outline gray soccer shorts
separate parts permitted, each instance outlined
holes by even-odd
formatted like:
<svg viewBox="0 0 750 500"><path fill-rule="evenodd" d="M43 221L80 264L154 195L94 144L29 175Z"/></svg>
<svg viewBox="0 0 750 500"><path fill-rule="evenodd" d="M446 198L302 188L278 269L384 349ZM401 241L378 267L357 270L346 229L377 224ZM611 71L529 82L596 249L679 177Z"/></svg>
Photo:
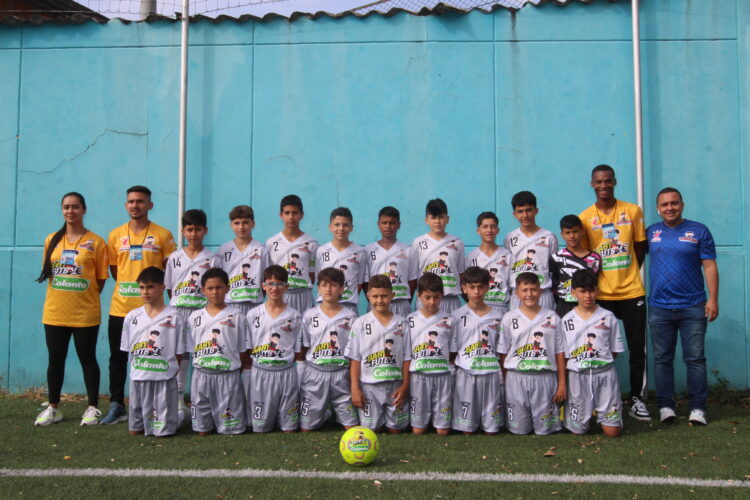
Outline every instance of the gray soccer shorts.
<svg viewBox="0 0 750 500"><path fill-rule="evenodd" d="M396 408L393 404L393 398L390 396L402 385L402 381L388 381L376 383L361 383L364 400L364 408L359 409L360 425L375 430L379 429L384 425L390 429L403 430L409 425L409 417L407 403L406 401L400 408Z"/></svg>
<svg viewBox="0 0 750 500"><path fill-rule="evenodd" d="M228 306L234 307L240 310L243 315L247 315L247 313L251 310L263 302L238 302L234 303L227 303Z"/></svg>
<svg viewBox="0 0 750 500"><path fill-rule="evenodd" d="M492 305L493 309L499 313L501 317L505 315L509 310L509 303L506 303L502 305Z"/></svg>
<svg viewBox="0 0 750 500"><path fill-rule="evenodd" d="M553 402L553 397L557 389L557 376L555 372L526 373L509 370L505 379L506 419L506 426L511 433L518 434L529 434L532 430L539 435L544 435L559 431L562 427L559 416L559 406Z"/></svg>
<svg viewBox="0 0 750 500"><path fill-rule="evenodd" d="M404 317L408 316L412 311L412 305L410 299L399 299L392 301L390 308L394 314L398 314Z"/></svg>
<svg viewBox="0 0 750 500"><path fill-rule="evenodd" d="M573 433L582 434L588 432L593 411L597 412L597 423L607 426L616 427L623 427L621 394L617 374L613 364L601 371L568 372L567 399L565 407L565 417L564 426Z"/></svg>
<svg viewBox="0 0 750 500"><path fill-rule="evenodd" d="M177 381L174 377L168 380L156 381L130 381L128 417L129 431L143 432L147 436L169 436L175 434L179 424Z"/></svg>
<svg viewBox="0 0 750 500"><path fill-rule="evenodd" d="M480 429L489 433L499 432L504 423L503 410L503 399L501 377L496 373L491 373L480 375L474 375L461 368L457 367L453 395L453 409L452 428L462 432L474 432Z"/></svg>
<svg viewBox="0 0 750 500"><path fill-rule="evenodd" d="M359 418L357 410L352 404L351 391L349 380L349 372L347 368L329 371L325 371L313 367L307 362L300 384L300 420L302 429L317 429L327 420L326 413L330 404L336 413L337 421L347 427L359 425Z"/></svg>
<svg viewBox="0 0 750 500"><path fill-rule="evenodd" d="M190 390L190 382L189 375L192 370L192 365L190 361L190 356L188 356L183 353L176 353L184 355L179 367L177 377L178 394L184 398L184 394ZM174 307L182 321L183 327L187 333L189 316L198 309L183 307Z"/></svg>
<svg viewBox="0 0 750 500"><path fill-rule="evenodd" d="M278 425L282 431L292 431L297 429L299 425L299 395L300 391L296 366L292 366L282 370L266 370L254 366L251 371L249 389L247 393L247 406L248 418L252 423L253 432L271 432Z"/></svg>
<svg viewBox="0 0 750 500"><path fill-rule="evenodd" d="M197 369L193 373L191 392L191 407L192 427L195 432L209 432L214 429L221 434L242 434L246 429L245 406L245 399L243 394L240 370L236 370L228 372L210 373Z"/></svg>
<svg viewBox="0 0 750 500"><path fill-rule="evenodd" d="M553 293L552 293L551 289L542 289L540 299L540 305L544 308L554 311L556 310L556 306ZM510 306L510 310L515 310L520 306L520 302L514 288L511 293Z"/></svg>
<svg viewBox="0 0 750 500"><path fill-rule="evenodd" d="M301 290L289 291L284 294L283 301L295 309L302 314L313 306L313 300L312 291L309 289L305 289Z"/></svg>
<svg viewBox="0 0 750 500"><path fill-rule="evenodd" d="M450 373L433 374L411 373L409 410L411 425L417 428L425 428L431 423L437 429L450 429L452 421L453 387L453 381Z"/></svg>

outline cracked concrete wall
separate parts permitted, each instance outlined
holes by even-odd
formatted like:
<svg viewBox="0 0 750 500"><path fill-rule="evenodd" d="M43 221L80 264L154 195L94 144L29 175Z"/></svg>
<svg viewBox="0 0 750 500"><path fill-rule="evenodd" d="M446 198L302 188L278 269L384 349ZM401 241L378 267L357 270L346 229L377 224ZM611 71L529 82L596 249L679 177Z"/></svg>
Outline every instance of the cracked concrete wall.
<svg viewBox="0 0 750 500"><path fill-rule="evenodd" d="M204 207L211 223L207 243L214 248L231 237L226 214L234 204L251 203L257 214L256 236L263 240L280 229L276 203L287 192L298 192L306 202L305 230L327 242L327 214L337 205L349 205L355 215L354 241L364 244L376 238L375 220L378 208L389 203L401 208L403 241L424 233L423 208L427 199L441 195L451 208L450 231L476 246L473 218L482 210L495 210L501 217L502 235L514 227L509 200L514 192L530 188L540 199L539 224L554 230L561 215L578 212L594 200L587 182L591 166L607 161L619 171L618 197L635 201L630 4L602 2L525 9L518 13L381 17L235 23L197 23L191 27L187 207ZM140 182L155 192L153 220L172 229L176 225L179 29L178 23L129 24L112 22L106 25L0 27L0 169L0 193L10 208L0 212L0 269L14 285L0 294L0 374L3 386L16 390L45 383L46 356L40 318L45 287L32 283L38 271L43 238L60 225L59 195L74 189L88 197L87 226L102 236L124 221L124 189ZM709 364L738 387L748 387L748 265L744 234L750 218L743 204L748 189L744 174L748 163L748 45L750 5L742 0L693 2L645 0L642 15L647 208L647 223L656 221L652 196L667 183L683 190L688 216L710 224L719 245L722 316L710 329ZM64 391L83 391L80 369L71 349ZM107 392L107 340L102 327L99 349L103 392ZM111 291L111 280L103 294L104 325Z"/></svg>

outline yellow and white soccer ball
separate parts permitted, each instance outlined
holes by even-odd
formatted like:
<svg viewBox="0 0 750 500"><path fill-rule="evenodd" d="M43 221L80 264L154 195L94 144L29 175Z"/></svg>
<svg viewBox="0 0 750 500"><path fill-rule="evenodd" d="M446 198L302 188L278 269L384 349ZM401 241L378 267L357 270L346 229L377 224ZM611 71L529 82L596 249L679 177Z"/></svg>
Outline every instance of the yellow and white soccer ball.
<svg viewBox="0 0 750 500"><path fill-rule="evenodd" d="M349 429L344 433L340 441L340 452L344 460L351 465L358 466L364 466L374 461L377 456L379 449L379 443L377 435L371 430L364 427L358 426Z"/></svg>

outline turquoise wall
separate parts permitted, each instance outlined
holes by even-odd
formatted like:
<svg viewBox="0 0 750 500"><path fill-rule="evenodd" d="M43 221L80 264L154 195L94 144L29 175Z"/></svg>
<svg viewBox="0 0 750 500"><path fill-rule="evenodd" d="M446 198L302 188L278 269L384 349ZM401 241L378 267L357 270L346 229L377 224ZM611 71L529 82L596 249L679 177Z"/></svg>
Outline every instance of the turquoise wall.
<svg viewBox="0 0 750 500"><path fill-rule="evenodd" d="M327 213L337 205L347 205L355 212L355 240L364 244L376 238L376 211L388 203L402 209L402 240L424 233L423 208L428 198L443 196L451 210L450 230L476 246L473 219L483 209L499 212L503 234L514 227L509 200L514 192L529 188L540 197L540 224L554 230L561 215L579 212L594 200L588 181L591 167L606 161L619 171L618 197L635 201L630 2L599 1L586 5L528 7L515 14L503 9L491 14L380 17L258 22L198 22L191 27L187 207L203 207L211 217L208 244L215 247L232 237L225 214L234 204L251 203L257 214L256 236L263 240L280 229L277 200L293 191L306 201L305 229L322 241L327 239ZM45 383L46 351L40 317L45 287L35 284L44 236L60 227L59 196L76 189L88 197L87 226L102 236L126 220L123 191L132 184L147 184L154 192L153 221L175 228L178 127L179 23L125 24L115 21L102 25L0 27L0 196L7 208L0 215L0 272L9 277L0 294L0 372L2 386L16 390ZM719 245L721 280L721 318L711 325L708 340L709 365L739 388L750 386L747 319L748 261L745 233L750 214L746 209L750 118L750 2L743 0L642 0L642 14L647 222L655 222L654 194L667 183L684 191L687 216L709 224ZM65 391L83 391L79 365L71 347ZM103 392L107 391L105 316L99 346ZM106 315L112 281L103 294Z"/></svg>

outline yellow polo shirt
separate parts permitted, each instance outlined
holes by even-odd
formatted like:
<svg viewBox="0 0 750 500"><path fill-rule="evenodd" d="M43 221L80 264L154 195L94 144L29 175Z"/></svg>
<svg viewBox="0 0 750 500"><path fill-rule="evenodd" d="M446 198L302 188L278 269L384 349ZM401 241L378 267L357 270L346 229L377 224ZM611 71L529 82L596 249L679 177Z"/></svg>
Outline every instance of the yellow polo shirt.
<svg viewBox="0 0 750 500"><path fill-rule="evenodd" d="M68 242L64 235L51 254L52 275L48 282L42 318L42 324L80 328L99 325L101 320L100 292L97 280L106 280L108 276L108 263L107 246L103 239L89 230L75 243ZM51 233L45 240L43 256L46 255L49 243L55 233Z"/></svg>
<svg viewBox="0 0 750 500"><path fill-rule="evenodd" d="M584 244L591 250L598 253L602 258L602 267L599 276L599 289L598 298L604 300L622 300L645 296L645 291L640 275L634 247L634 243L645 241L646 237L642 210L637 205L618 200L614 208L608 215L593 205L581 212L579 216L583 223L587 240Z"/></svg>
<svg viewBox="0 0 750 500"><path fill-rule="evenodd" d="M130 229L128 222L115 229L109 234L108 244L109 260L110 265L117 267L117 279L113 293L110 310L110 315L124 317L132 310L143 305L136 280L138 275L144 269L152 266L163 269L163 263L176 248L173 236L168 230L152 222L142 233L136 233Z"/></svg>

